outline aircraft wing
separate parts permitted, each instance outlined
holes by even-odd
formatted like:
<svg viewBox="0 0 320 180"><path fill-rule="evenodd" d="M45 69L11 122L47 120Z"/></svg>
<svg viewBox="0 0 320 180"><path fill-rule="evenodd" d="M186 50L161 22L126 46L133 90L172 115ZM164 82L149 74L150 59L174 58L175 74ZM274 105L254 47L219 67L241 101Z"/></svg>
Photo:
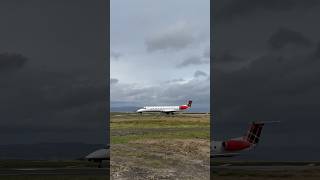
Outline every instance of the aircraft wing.
<svg viewBox="0 0 320 180"><path fill-rule="evenodd" d="M171 112L176 112L176 110L172 109L166 109L161 112L164 112L168 113Z"/></svg>

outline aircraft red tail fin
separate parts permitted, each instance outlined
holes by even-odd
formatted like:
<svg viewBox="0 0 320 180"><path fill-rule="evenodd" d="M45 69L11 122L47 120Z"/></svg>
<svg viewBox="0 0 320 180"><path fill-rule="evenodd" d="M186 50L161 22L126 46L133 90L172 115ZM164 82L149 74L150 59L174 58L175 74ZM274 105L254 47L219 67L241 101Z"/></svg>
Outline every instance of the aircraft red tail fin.
<svg viewBox="0 0 320 180"><path fill-rule="evenodd" d="M248 131L247 130L247 134L244 137L244 139L248 141L250 143L255 145L256 144L259 142L263 126L266 124L273 123L278 123L281 121L265 121L261 122L252 122L252 123Z"/></svg>
<svg viewBox="0 0 320 180"><path fill-rule="evenodd" d="M187 106L190 107L191 107L192 103L192 100L189 100Z"/></svg>
<svg viewBox="0 0 320 180"><path fill-rule="evenodd" d="M264 126L264 123L260 122L261 123L257 122L252 122L252 123L245 137L245 138L249 143L253 144L257 144L259 142L263 126Z"/></svg>

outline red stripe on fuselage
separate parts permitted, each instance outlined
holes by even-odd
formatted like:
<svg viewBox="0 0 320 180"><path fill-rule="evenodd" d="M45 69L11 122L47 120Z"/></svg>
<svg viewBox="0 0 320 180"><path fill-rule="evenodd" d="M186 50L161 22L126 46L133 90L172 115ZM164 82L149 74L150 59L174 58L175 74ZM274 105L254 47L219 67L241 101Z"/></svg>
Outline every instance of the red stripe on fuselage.
<svg viewBox="0 0 320 180"><path fill-rule="evenodd" d="M226 151L238 151L249 148L250 147L250 143L246 141L238 140L230 140L223 142L223 145Z"/></svg>
<svg viewBox="0 0 320 180"><path fill-rule="evenodd" d="M184 110L190 108L186 105L181 105L183 106L179 106L180 111L181 110Z"/></svg>

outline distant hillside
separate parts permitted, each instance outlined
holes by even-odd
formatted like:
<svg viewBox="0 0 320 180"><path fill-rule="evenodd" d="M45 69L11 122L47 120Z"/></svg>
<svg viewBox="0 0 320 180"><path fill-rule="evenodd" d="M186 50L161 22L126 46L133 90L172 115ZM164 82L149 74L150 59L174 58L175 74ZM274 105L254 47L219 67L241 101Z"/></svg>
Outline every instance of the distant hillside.
<svg viewBox="0 0 320 180"><path fill-rule="evenodd" d="M35 160L71 160L81 158L87 155L95 150L106 147L105 145L99 144L95 144L73 143L41 143L37 144L18 144L4 145L0 145L0 159L12 159Z"/></svg>

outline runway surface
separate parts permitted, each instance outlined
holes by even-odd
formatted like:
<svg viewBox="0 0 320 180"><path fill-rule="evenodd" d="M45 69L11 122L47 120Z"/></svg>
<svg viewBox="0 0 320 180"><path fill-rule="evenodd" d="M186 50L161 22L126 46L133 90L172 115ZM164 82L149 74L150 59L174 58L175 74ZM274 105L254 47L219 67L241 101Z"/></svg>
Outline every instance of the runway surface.
<svg viewBox="0 0 320 180"><path fill-rule="evenodd" d="M107 175L109 168L18 168L14 169L0 169L0 176L17 175L85 175L100 176Z"/></svg>
<svg viewBox="0 0 320 180"><path fill-rule="evenodd" d="M288 171L295 170L293 171L305 170L316 169L320 170L320 167L318 166L313 166L311 163L310 165L300 166L300 165L295 166L281 165L270 165L252 166L236 166L228 165L212 166L210 167L214 170L241 170L256 171L254 170L261 171Z"/></svg>
<svg viewBox="0 0 320 180"><path fill-rule="evenodd" d="M109 169L110 168L17 168L13 169L0 169L0 176L11 176L32 175L78 175L103 176L107 176ZM277 171L297 171L315 169L320 170L320 166L277 166L279 165L273 166L231 166L226 165L224 166L213 166L212 165L211 170L233 170L256 171L272 171L270 172Z"/></svg>

